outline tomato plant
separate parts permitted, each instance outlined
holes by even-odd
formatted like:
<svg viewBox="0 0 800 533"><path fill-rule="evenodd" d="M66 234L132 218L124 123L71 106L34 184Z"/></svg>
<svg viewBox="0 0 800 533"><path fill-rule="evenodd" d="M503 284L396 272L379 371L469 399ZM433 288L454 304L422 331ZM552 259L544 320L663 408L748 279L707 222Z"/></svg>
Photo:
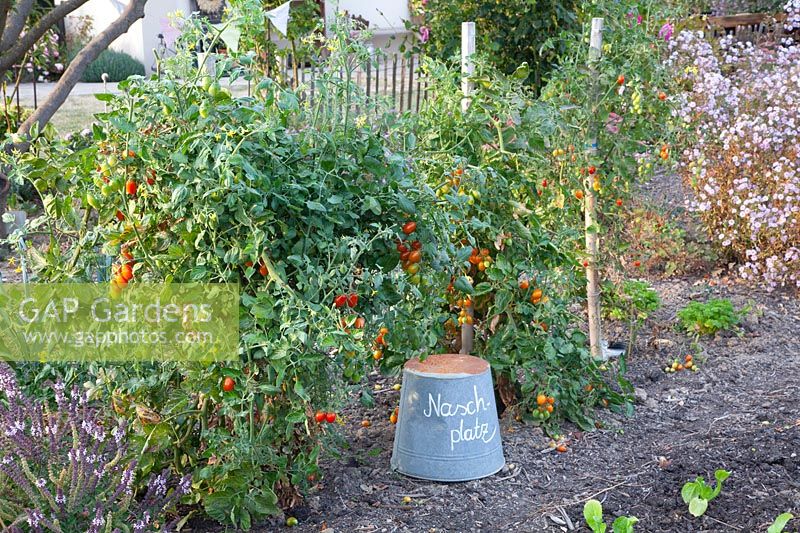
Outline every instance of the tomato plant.
<svg viewBox="0 0 800 533"><path fill-rule="evenodd" d="M321 441L327 437L315 410L326 405L325 421L336 422L335 406L340 405L376 363L373 346L379 340L383 360L404 361L436 344L438 307L424 287L439 269L433 192L423 185L405 155L389 144L391 119L361 120L355 109L374 116L375 106L345 74L343 84L339 74L370 58L369 51L341 27L333 38L338 44L315 88L320 96L313 107L300 102L300 94L281 88L268 79L254 79L255 97L234 97L215 79L176 76L168 68L160 79L133 79L121 84L121 96L104 96L109 108L94 128L94 143L77 151L56 143L19 158L15 171L39 182L46 213L37 226L52 231L50 245L30 252L38 281L92 280L107 256L115 262L115 288L142 282L223 282L239 284L241 295L239 356L236 361L215 364L177 363L130 365L92 376L95 398L113 403L119 415L131 418L132 438L142 453L139 466L145 473L165 467L194 474L194 499L214 518L244 527L298 501L310 475L316 474ZM417 242L412 275L402 271L394 240L413 234ZM235 77L252 74L229 64L219 68Z"/></svg>

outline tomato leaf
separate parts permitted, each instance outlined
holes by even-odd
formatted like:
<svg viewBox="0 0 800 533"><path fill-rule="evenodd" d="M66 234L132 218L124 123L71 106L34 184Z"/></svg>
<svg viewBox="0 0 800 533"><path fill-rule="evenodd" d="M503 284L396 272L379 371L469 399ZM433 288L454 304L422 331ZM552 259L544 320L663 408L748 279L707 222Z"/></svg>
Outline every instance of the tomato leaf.
<svg viewBox="0 0 800 533"><path fill-rule="evenodd" d="M464 276L460 276L455 280L454 285L455 289L467 294L474 294L474 289L472 285L468 279Z"/></svg>

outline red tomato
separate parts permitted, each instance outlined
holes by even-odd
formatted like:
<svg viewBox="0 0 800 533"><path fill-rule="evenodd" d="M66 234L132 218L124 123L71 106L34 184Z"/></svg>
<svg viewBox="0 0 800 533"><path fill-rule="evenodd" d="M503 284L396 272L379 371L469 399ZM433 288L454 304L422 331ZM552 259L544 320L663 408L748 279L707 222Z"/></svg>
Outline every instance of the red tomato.
<svg viewBox="0 0 800 533"><path fill-rule="evenodd" d="M344 307L347 303L347 296L346 296L342 294L335 297L334 302L335 307L340 308Z"/></svg>
<svg viewBox="0 0 800 533"><path fill-rule="evenodd" d="M331 412L327 412L329 413L326 413L326 418L325 418L328 423L333 423L335 422L337 417L335 413Z"/></svg>
<svg viewBox="0 0 800 533"><path fill-rule="evenodd" d="M321 411L317 411L315 415L315 419L317 423L321 423L324 422L326 417L326 413Z"/></svg>
<svg viewBox="0 0 800 533"><path fill-rule="evenodd" d="M359 300L359 296L356 294L350 294L347 298L347 305L352 308L353 308L357 306Z"/></svg>
<svg viewBox="0 0 800 533"><path fill-rule="evenodd" d="M134 180L130 179L126 182L126 193L130 196L135 196L137 192L138 188L137 184Z"/></svg>
<svg viewBox="0 0 800 533"><path fill-rule="evenodd" d="M234 380L230 377L226 377L223 381L222 388L224 392L230 392L234 390L235 384Z"/></svg>
<svg viewBox="0 0 800 533"><path fill-rule="evenodd" d="M121 211L117 210L116 215L115 215L118 220L121 221L125 220L125 216Z"/></svg>
<svg viewBox="0 0 800 533"><path fill-rule="evenodd" d="M412 249L415 250L421 250L422 246L422 244L420 241L416 240L417 241L412 242Z"/></svg>
<svg viewBox="0 0 800 533"><path fill-rule="evenodd" d="M132 267L128 264L126 264L121 267L120 272L120 276L126 280L126 281L130 281L133 277L133 272Z"/></svg>
<svg viewBox="0 0 800 533"><path fill-rule="evenodd" d="M408 221L402 226L402 230L404 234L409 235L415 232L417 226L416 222L412 221Z"/></svg>

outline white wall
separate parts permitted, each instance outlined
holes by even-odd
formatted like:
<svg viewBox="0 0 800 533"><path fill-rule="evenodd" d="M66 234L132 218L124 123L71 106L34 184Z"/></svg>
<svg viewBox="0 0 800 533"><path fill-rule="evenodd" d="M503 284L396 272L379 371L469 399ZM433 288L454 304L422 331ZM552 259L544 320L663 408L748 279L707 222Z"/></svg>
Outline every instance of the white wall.
<svg viewBox="0 0 800 533"><path fill-rule="evenodd" d="M149 0L146 5L144 18L134 23L128 31L112 43L111 48L128 53L142 62L148 74L155 61L153 50L158 44L158 33L164 33L163 29L167 24L167 14L180 10L187 15L190 11L190 0ZM67 28L74 26L76 17L90 16L93 23L92 28L93 34L97 34L104 29L118 17L127 4L129 0L90 0L75 12L66 21Z"/></svg>
<svg viewBox="0 0 800 533"><path fill-rule="evenodd" d="M350 14L360 16L370 22L370 29L377 35L392 33L401 33L406 31L403 23L410 18L409 4L408 0L329 0L325 2L326 20L331 20L337 11L346 11Z"/></svg>

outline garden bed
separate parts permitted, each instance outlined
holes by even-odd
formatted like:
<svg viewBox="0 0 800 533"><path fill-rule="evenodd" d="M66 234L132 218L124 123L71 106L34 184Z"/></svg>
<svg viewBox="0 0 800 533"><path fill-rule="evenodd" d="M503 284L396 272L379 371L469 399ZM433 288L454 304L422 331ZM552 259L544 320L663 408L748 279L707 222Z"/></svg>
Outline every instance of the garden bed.
<svg viewBox="0 0 800 533"><path fill-rule="evenodd" d="M763 532L781 512L800 512L800 411L795 407L800 390L800 341L794 332L800 329L800 303L793 294L763 291L718 271L652 282L664 303L641 331L626 375L636 389L636 411L631 418L605 410L597 411L604 427L588 434L568 425L562 429L569 440L569 452L556 454L542 429L503 417L501 427L507 466L501 473L482 480L451 485L410 479L389 470L394 430L388 419L401 394L391 386L400 381L371 375L371 386L380 385L374 409L352 408L343 414L338 458L332 452L324 457L322 482L294 514L300 521L299 531L417 532L516 531L534 532L587 531L582 514L584 502L592 497L603 502L607 517L633 515L640 519L635 530L651 533L698 532ZM724 333L701 341L703 352L691 351L692 338L675 331L676 313L691 300L705 301L711 298L729 298L737 309L750 307L738 334ZM691 232L697 231L695 217L681 209L688 197L677 176L661 173L641 190L644 200ZM679 494L683 484L701 474L708 480L719 467L732 472L721 494L701 518L691 517ZM700 371L668 374L663 370L672 360L693 352ZM607 324L610 337L626 338L625 327ZM283 527L278 519L256 530L273 531ZM370 420L371 427L361 428L361 420Z"/></svg>
<svg viewBox="0 0 800 533"><path fill-rule="evenodd" d="M630 418L606 412L600 415L605 428L588 434L564 427L571 442L569 452L559 455L548 446L549 440L538 427L502 420L507 469L481 481L453 484L432 483L406 478L388 469L394 431L387 418L400 397L386 380L371 378L384 387L375 409L347 411L342 435L347 443L340 458L326 457L324 481L295 514L301 521L300 531L320 531L324 525L336 531L564 531L562 509L577 531L587 531L582 519L583 502L592 497L602 500L608 516L624 514L638 516L637 530L650 532L703 531L714 532L763 531L780 512L800 512L800 414L795 406L800 389L800 343L794 332L800 328L800 305L795 298L782 294L761 292L743 285L708 284L707 280L678 280L654 283L665 303L641 338L630 365L629 378L637 389L636 413ZM686 303L687 297L700 298L727 297L739 306L750 304L754 310L743 326L741 335L723 335L704 343L707 351L698 357L702 369L696 373L666 374L661 367L686 351L690 339L673 331L676 310ZM693 518L679 496L682 484L700 474L710 478L718 467L733 472L723 491L703 518ZM360 428L361 419L372 420L372 427ZM412 496L412 504L403 504L404 495ZM273 531L278 521L260 530Z"/></svg>

